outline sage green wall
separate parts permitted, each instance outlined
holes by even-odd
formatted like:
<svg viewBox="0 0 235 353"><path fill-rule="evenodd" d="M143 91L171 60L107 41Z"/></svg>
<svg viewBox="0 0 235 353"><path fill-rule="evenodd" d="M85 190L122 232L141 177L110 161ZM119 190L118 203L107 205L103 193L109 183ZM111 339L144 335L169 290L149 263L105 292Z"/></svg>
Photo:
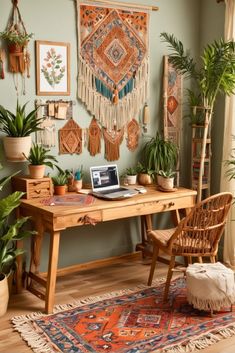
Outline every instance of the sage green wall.
<svg viewBox="0 0 235 353"><path fill-rule="evenodd" d="M190 48L193 56L199 52L200 6L200 0L159 0L158 2L148 0L148 4L153 4L159 6L159 12L151 12L151 16L149 32L150 38L150 97L149 101L151 116L151 120L148 134L152 136L161 129L162 109L162 56L167 53L166 45L161 42L159 36L161 32L174 33L176 37L182 40L186 48ZM34 33L34 39L30 42L31 64L31 78L26 80L26 97L20 96L20 102L29 101L28 108L33 108L35 99L37 98L35 90L35 64L34 41L39 40L70 42L71 46L71 94L70 98L77 101L74 107L74 118L81 127L88 127L91 118L81 103L76 99L77 55L75 2L71 0L20 0L19 5L27 30ZM100 224L95 227L89 226L64 231L61 241L61 250L59 262L60 266L70 265L76 263L125 253L133 250L136 243L140 240L139 225L137 219L126 220L122 222L118 221ZM87 171L90 166L107 163L103 157L104 153L103 147L101 154L92 158L84 147L82 155L58 155L58 145L50 151L58 156L58 161L63 168L69 168L78 166L82 164ZM7 72L5 80L0 80L0 104L11 110L15 110L16 100L16 93L12 75ZM188 124L185 123L182 143L183 157L182 185L189 186L189 154L191 143ZM120 159L117 163L121 174L126 167L133 165L137 161L140 147L144 140L143 136L138 150L132 153L126 148L125 142L123 142L120 151ZM0 0L1 16L1 23L0 30L4 30L11 10L11 1ZM2 176L7 175L14 170L27 171L27 163L8 163L3 159L4 170L0 172ZM48 242L45 243L43 254L43 264L45 263L48 246ZM64 125L64 121L56 121L57 130ZM204 2L215 2L215 0L204 0ZM147 3L141 0L134 3Z"/></svg>

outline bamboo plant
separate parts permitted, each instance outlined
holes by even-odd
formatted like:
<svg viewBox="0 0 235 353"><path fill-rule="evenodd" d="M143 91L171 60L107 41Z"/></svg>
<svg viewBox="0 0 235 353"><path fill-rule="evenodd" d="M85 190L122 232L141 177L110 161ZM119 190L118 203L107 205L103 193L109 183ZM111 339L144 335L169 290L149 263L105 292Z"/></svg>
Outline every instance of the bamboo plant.
<svg viewBox="0 0 235 353"><path fill-rule="evenodd" d="M195 84L194 91L188 89L190 100L196 102L198 106L204 107L205 111L204 122L204 133L203 137L199 175L198 188L198 201L200 201L202 196L201 186L205 159L206 143L209 127L213 114L215 101L219 94L230 95L234 93L235 85L235 41L216 40L204 48L201 58L200 63L197 65L195 60L191 57L189 52L185 50L182 42L174 37L174 35L165 33L161 33L162 41L167 43L169 48L172 52L169 56L170 59L175 68L183 75L187 78L191 78Z"/></svg>

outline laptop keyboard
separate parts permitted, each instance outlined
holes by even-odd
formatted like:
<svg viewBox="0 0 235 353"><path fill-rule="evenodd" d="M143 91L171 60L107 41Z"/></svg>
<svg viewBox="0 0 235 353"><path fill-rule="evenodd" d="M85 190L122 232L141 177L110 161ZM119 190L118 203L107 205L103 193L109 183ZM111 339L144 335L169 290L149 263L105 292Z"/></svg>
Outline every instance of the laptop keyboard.
<svg viewBox="0 0 235 353"><path fill-rule="evenodd" d="M104 195L112 193L114 193L122 191L127 191L127 189L125 188L119 188L110 190L103 191L99 191L99 193Z"/></svg>

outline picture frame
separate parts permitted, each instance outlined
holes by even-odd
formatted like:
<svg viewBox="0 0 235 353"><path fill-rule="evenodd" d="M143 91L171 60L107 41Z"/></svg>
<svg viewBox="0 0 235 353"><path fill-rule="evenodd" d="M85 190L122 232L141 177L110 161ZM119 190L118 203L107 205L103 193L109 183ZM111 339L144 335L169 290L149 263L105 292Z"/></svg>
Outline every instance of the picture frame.
<svg viewBox="0 0 235 353"><path fill-rule="evenodd" d="M36 43L36 95L53 96L66 96L70 95L70 43L61 42L45 41L37 40Z"/></svg>

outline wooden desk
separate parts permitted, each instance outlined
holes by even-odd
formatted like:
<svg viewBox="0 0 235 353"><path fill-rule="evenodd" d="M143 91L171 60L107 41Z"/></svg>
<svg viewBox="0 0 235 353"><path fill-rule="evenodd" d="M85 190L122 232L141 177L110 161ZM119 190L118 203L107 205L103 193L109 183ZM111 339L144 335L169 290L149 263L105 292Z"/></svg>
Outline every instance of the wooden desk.
<svg viewBox="0 0 235 353"><path fill-rule="evenodd" d="M84 207L74 206L44 206L38 199L28 200L22 200L19 209L19 215L26 216L31 216L38 234L32 238L30 269L27 274L28 280L27 289L40 298L45 301L45 310L47 314L53 310L57 271L60 236L60 232L67 228L80 226L89 223L90 221L103 222L137 216L143 216L160 212L189 208L193 207L195 203L196 191L180 188L175 192L161 192L156 190L156 186L147 187L147 193L138 195L121 201L107 201L96 199L93 205ZM50 234L50 241L49 258L47 276L43 276L39 271L41 248L43 237L45 231ZM45 293L41 292L32 285L35 282L45 288ZM22 274L19 270L18 277L18 283Z"/></svg>

